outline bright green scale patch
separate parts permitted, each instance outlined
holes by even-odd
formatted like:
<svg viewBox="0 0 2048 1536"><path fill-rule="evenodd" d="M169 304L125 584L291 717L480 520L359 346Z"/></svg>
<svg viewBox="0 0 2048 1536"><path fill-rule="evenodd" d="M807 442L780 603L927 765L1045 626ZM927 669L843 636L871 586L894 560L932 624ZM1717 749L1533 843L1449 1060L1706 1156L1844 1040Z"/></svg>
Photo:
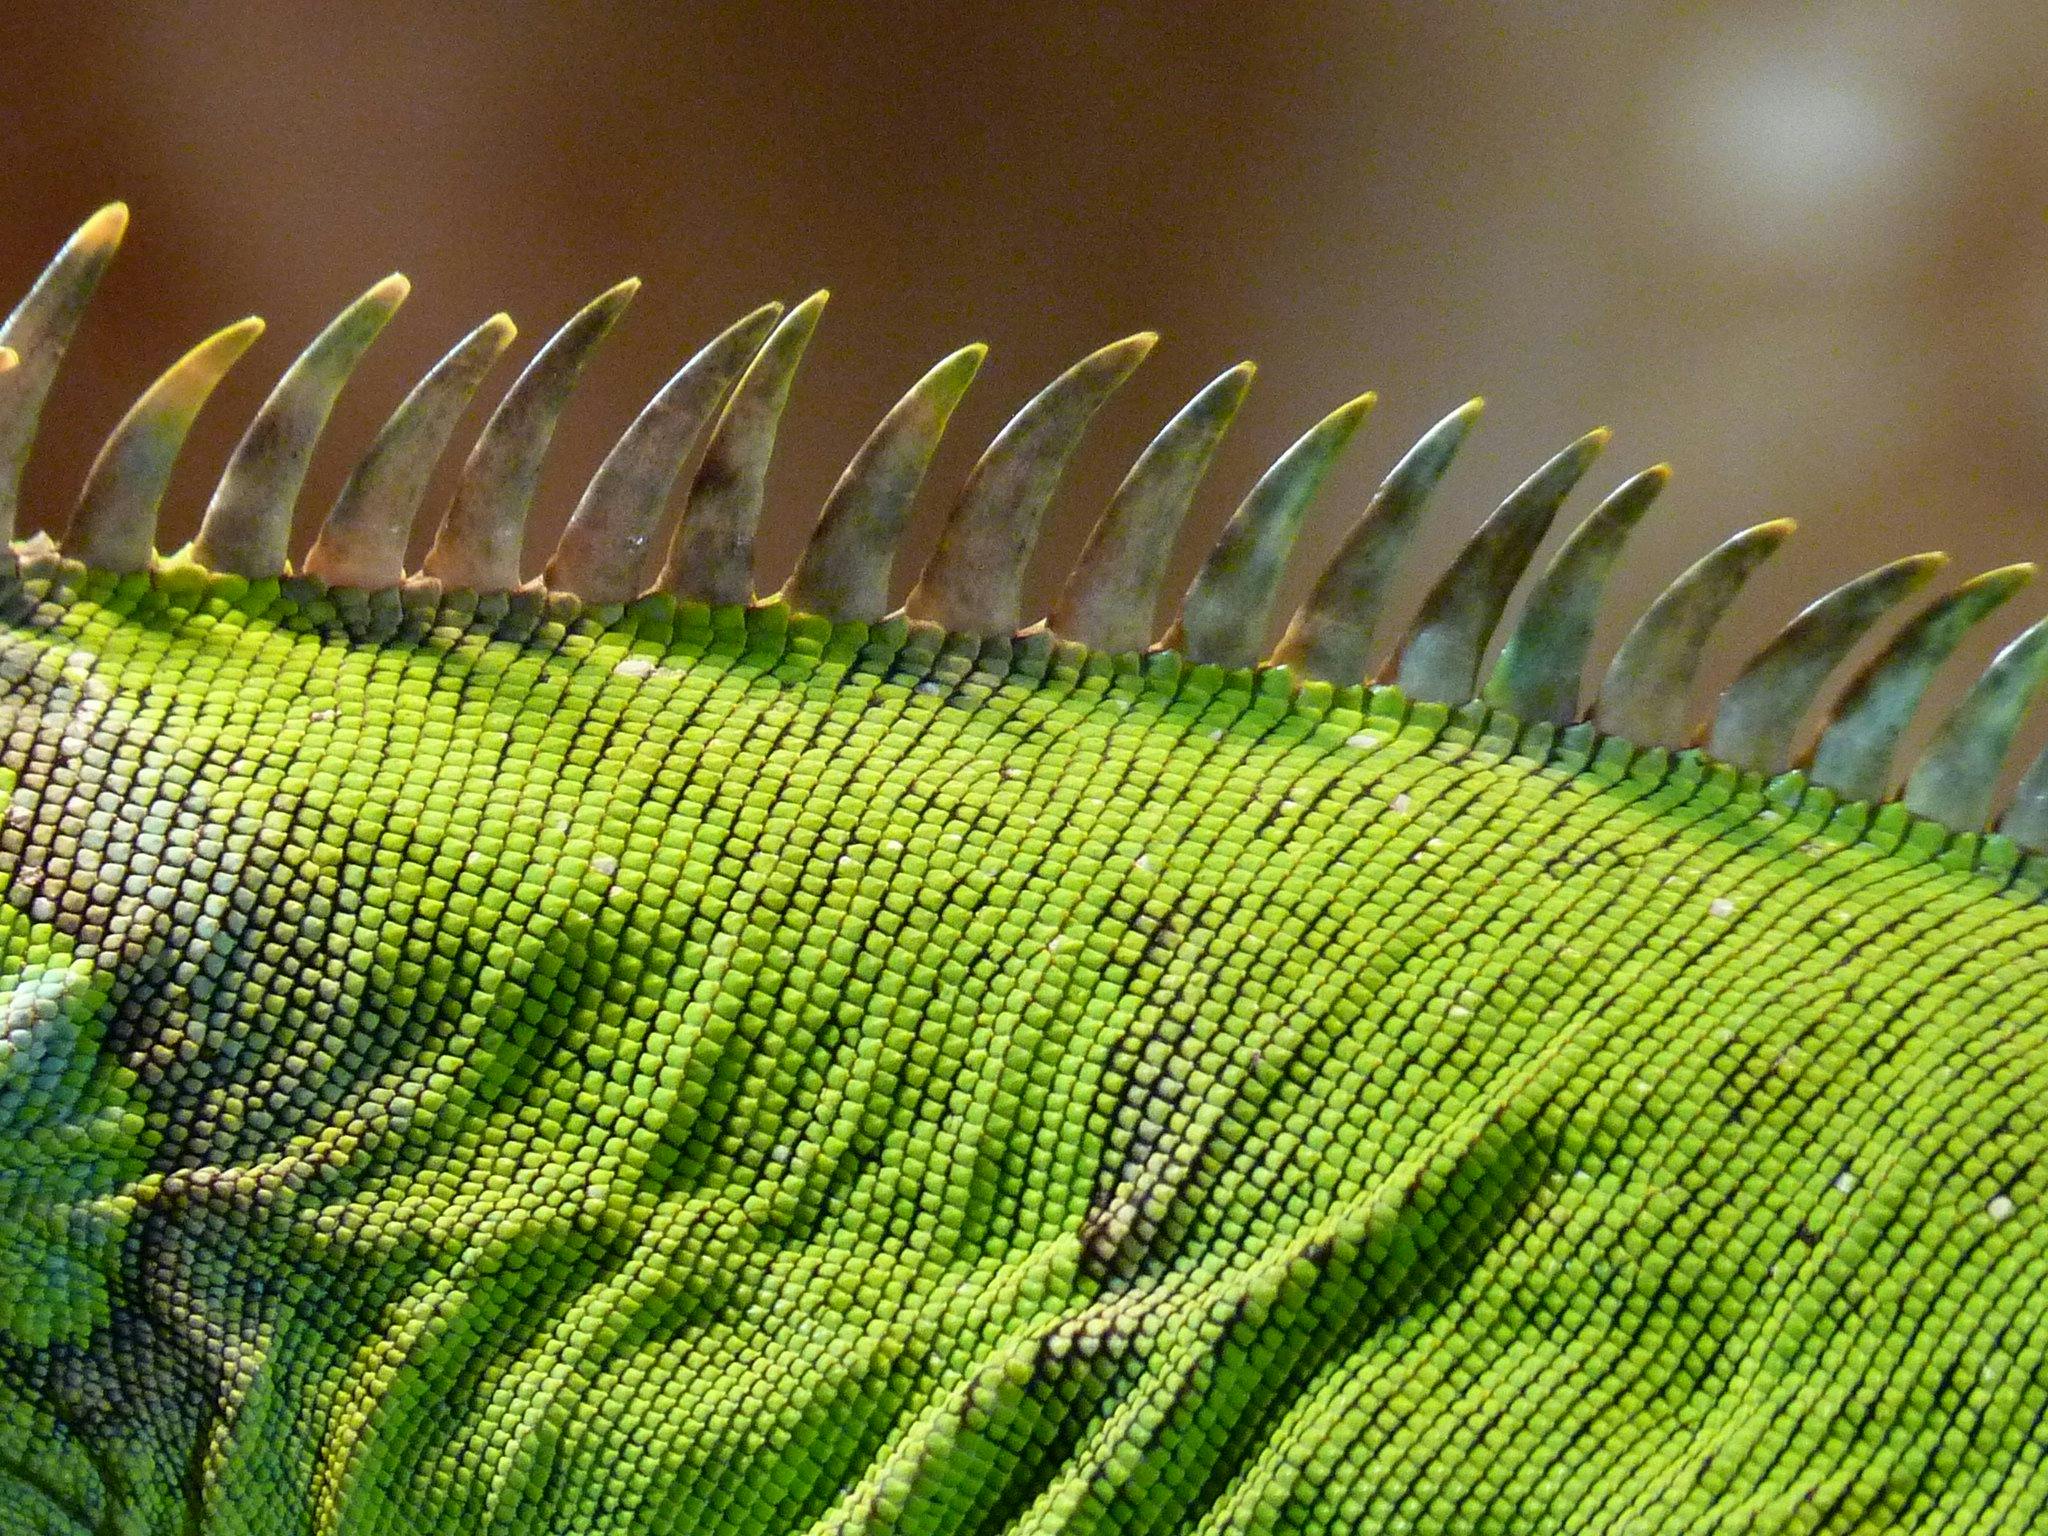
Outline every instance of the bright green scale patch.
<svg viewBox="0 0 2048 1536"><path fill-rule="evenodd" d="M1043 639L988 644L647 601L607 625L521 597L475 621L183 573L14 605L4 644L0 1125L0 1527L12 1532L1437 1531L2018 1530L2043 1517L2048 1279L2043 1147L2048 914L2008 848L1702 765L1359 692L1081 653Z"/></svg>

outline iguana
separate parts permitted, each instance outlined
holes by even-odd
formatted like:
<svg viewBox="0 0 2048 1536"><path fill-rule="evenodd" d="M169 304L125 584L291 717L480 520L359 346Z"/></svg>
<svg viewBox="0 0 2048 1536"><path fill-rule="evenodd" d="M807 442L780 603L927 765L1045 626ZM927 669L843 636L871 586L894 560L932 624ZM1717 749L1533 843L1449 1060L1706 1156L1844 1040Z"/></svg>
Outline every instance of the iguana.
<svg viewBox="0 0 2048 1536"><path fill-rule="evenodd" d="M2024 630L1964 697L1894 793L1897 742L1936 666L2031 570L1990 571L1918 610L1840 694L1811 749L1800 727L1856 641L1934 576L1938 555L1895 561L1820 598L1740 672L1697 745L1690 693L1714 621L1791 525L1769 521L1712 550L1647 609L1585 706L1579 692L1602 583L1666 473L1630 477L1565 542L1488 656L1531 555L1605 434L1571 443L1484 520L1381 667L1374 623L1404 541L1479 410L1461 406L1403 456L1263 661L1281 571L1320 480L1372 403L1352 399L1306 432L1242 501L1157 645L1152 624L1177 527L1252 375L1232 367L1176 414L1128 474L1044 621L1029 621L1023 571L1068 455L1153 337L1095 351L1029 401L980 459L906 603L890 598L898 536L982 348L959 350L919 379L852 459L786 588L757 599L751 550L779 419L824 297L746 315L667 382L595 474L538 580L524 580L522 533L554 422L632 285L600 295L541 348L487 420L420 571L404 555L432 468L514 327L492 316L422 378L358 463L297 572L287 562L301 477L338 390L407 293L395 276L356 299L288 368L235 451L189 546L155 553L156 510L188 426L261 325L232 325L172 365L111 434L62 537L15 538L1 583L0 1529L15 1533L1410 1532L2027 1530L2048 1504L2048 1134L2048 768L2033 767L1990 832L2000 760L2048 664L2048 623ZM85 223L0 331L0 530L13 538L21 473L57 363L126 222L117 206Z"/></svg>

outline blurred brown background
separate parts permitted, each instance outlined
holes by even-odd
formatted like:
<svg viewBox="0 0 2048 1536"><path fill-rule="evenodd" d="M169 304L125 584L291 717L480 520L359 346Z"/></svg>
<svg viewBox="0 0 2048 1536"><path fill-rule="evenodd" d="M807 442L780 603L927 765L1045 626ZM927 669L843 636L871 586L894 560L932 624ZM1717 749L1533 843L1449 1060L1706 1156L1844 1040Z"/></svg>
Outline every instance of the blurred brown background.
<svg viewBox="0 0 2048 1536"><path fill-rule="evenodd" d="M454 5L11 5L0 116L8 147L0 273L24 285L73 224L106 198L130 201L136 220L49 413L29 486L35 523L59 526L100 436L154 373L205 331L254 310L272 329L203 418L169 510L172 534L188 534L220 463L277 371L338 306L392 267L414 277L415 295L347 391L308 488L300 548L358 450L412 378L467 326L501 306L522 323L519 361L581 300L628 272L648 287L589 375L559 437L540 512L550 532L637 404L707 335L762 299L834 289L785 430L759 584L779 585L812 512L871 423L931 359L971 338L994 347L924 496L921 551L977 449L1029 393L1085 349L1147 325L1166 341L1097 425L1047 543L1047 589L1143 440L1197 385L1244 355L1263 370L1196 517L1205 534L1300 428L1361 386L1382 400L1310 524L1304 555L1327 551L1403 445L1470 392L1490 402L1408 573L1412 600L1480 515L1541 457L1601 421L1617 433L1591 491L1664 457L1679 475L1614 585L1604 645L1667 579L1723 534L1768 516L1798 515L1806 527L1744 600L1728 635L1755 643L1825 585L1915 548L1948 548L1960 574L2048 552L2048 12L2024 0L1947 6L1499 4L1307 7L1177 1L1105 8L744 5L458 6ZM2048 587L2024 595L1971 657L2048 607Z"/></svg>

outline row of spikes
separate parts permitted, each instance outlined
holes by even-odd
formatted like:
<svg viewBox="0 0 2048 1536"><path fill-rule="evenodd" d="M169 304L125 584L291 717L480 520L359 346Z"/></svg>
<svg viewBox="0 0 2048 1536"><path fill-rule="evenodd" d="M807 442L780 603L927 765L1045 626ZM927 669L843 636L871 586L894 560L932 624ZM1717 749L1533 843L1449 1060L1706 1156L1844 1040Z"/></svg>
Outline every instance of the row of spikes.
<svg viewBox="0 0 2048 1536"><path fill-rule="evenodd" d="M1794 529L1783 519L1738 532L1670 583L1623 640L1588 711L1579 693L1603 587L1627 539L1669 477L1661 464L1627 479L1580 524L1536 582L1489 675L1479 672L1507 604L1563 502L1608 441L1602 429L1581 437L1538 469L1483 522L1429 593L1382 674L1417 701L1486 702L1528 722L1582 720L1641 747L1703 747L1722 762L1768 775L1794 766L1799 725L1856 642L1931 580L1946 557L1918 554L1856 577L1802 610L1737 676L1700 733L1689 705L1706 639L1748 578ZM657 591L714 604L748 603L765 478L789 388L827 297L821 292L791 309L765 304L712 339L652 398L593 475L539 580L547 589L605 605ZM540 349L486 421L419 574L403 562L427 484L473 394L516 333L502 313L468 333L404 398L349 477L307 557L303 572L334 586L381 588L428 580L447 590L501 592L519 588L525 526L549 440L584 367L638 288L629 280L591 300ZM1156 338L1145 332L1090 353L1032 397L982 454L902 612L969 636L1016 633L1024 623L1022 584L1043 517L1090 419L1147 355ZM1057 636L1113 653L1146 648L1172 547L1195 493L1254 376L1243 362L1209 383L1161 430L1121 483L1044 623ZM394 274L348 305L289 366L237 445L184 558L212 571L261 580L285 574L294 508L316 442L348 376L408 294L408 281ZM845 622L884 619L898 543L934 452L987 349L973 344L939 361L882 419L841 476L782 595L797 609ZM1286 563L1318 487L1374 402L1370 393L1343 404L1309 429L1258 480L1226 525L1158 645L1225 668L1258 664ZM1475 398L1432 427L1392 469L1267 658L1306 678L1352 685L1370 676L1375 627L1397 565L1430 496L1479 414ZM121 574L153 568L157 511L185 436L210 393L263 329L251 317L199 343L143 394L111 434L91 470L60 548L89 567ZM1886 797L1900 740L1933 674L1967 632L2032 579L2030 564L1984 572L1920 610L1843 690L1803 766L1812 781L1857 801ZM0 330L0 544L12 539L20 484L41 409L71 336L126 227L119 204L99 211L73 235ZM2048 677L2048 619L2007 644L1940 728L1903 784L1907 808L1960 831L1989 826L1999 773L2023 714ZM2048 753L2029 769L1995 826L2027 849L2048 850ZM704 453L653 587L644 579L676 480L701 441Z"/></svg>

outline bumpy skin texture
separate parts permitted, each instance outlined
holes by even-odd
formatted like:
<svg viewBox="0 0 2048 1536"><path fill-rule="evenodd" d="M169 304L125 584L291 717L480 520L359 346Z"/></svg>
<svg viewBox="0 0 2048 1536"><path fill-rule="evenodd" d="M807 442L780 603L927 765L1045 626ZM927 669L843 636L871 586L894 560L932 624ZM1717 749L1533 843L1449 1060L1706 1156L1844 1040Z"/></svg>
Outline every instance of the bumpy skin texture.
<svg viewBox="0 0 2048 1536"><path fill-rule="evenodd" d="M1363 692L1018 643L649 602L574 618L527 597L442 611L189 573L31 581L4 597L0 1120L0 1528L12 1532L1137 1532L2022 1530L2046 1503L2042 1001L2048 930L2035 873L2003 848L1702 764Z"/></svg>

